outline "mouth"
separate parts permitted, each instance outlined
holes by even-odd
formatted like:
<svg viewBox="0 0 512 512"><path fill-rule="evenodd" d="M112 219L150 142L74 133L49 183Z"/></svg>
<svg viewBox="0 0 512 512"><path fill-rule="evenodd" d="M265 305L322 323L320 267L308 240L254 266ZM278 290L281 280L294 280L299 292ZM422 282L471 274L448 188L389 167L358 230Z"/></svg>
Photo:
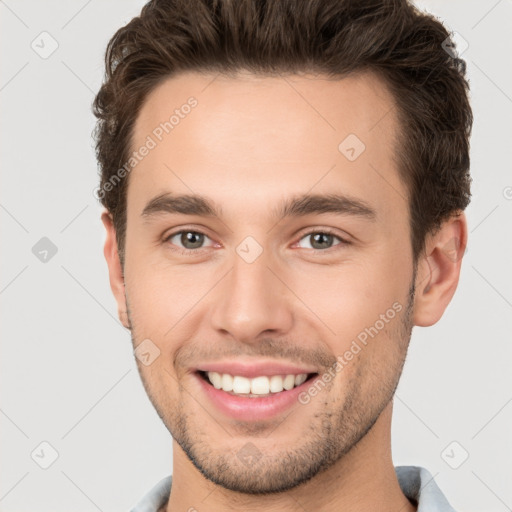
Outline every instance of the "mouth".
<svg viewBox="0 0 512 512"><path fill-rule="evenodd" d="M315 377L319 373L310 373L264 376L258 376L253 378L209 371L197 370L196 372L199 378L214 388L231 395L252 398L258 398L269 397L287 392L301 386Z"/></svg>
<svg viewBox="0 0 512 512"><path fill-rule="evenodd" d="M258 376L251 379L234 375L224 374L212 375L217 372L209 372L202 370L197 370L192 373L198 385L199 391L211 406L225 417L238 421L253 422L273 419L295 407L300 411L308 410L299 399L308 387L312 386L319 375L318 373L298 374L293 376L293 385L291 374L287 375Z"/></svg>

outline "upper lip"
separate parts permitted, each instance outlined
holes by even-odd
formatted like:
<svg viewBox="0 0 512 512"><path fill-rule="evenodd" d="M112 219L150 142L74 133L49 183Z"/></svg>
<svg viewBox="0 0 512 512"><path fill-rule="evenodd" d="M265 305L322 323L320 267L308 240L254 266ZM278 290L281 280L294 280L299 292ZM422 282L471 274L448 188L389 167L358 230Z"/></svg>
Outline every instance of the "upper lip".
<svg viewBox="0 0 512 512"><path fill-rule="evenodd" d="M247 361L228 361L208 363L202 364L195 368L196 371L226 373L235 376L242 376L248 378L253 378L259 376L267 376L295 374L293 375L316 373L317 370L302 366L298 366L292 363L279 362L275 361Z"/></svg>

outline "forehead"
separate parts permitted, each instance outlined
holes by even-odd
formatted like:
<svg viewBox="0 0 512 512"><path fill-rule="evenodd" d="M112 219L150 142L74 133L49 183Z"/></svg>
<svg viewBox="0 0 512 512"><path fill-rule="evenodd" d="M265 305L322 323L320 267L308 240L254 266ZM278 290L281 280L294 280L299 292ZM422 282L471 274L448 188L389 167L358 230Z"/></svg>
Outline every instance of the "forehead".
<svg viewBox="0 0 512 512"><path fill-rule="evenodd" d="M331 191L342 192L367 199L381 209L389 209L392 202L404 202L405 188L398 176L395 158L397 125L395 105L392 95L378 77L369 73L351 75L340 79L331 79L316 75L296 75L273 77L241 73L233 77L188 72L165 80L149 94L137 117L132 138L132 150L136 151L151 139L152 149L137 163L129 177L128 204L140 213L148 199L163 192L196 193L215 198L220 203L242 206L247 210L282 197L287 191L291 194L301 194L313 189L317 193Z"/></svg>

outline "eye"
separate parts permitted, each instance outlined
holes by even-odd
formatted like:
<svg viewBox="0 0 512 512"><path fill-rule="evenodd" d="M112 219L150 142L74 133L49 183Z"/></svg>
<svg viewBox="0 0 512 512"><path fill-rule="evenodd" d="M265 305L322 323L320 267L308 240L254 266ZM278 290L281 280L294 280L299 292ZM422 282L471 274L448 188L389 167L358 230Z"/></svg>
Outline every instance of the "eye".
<svg viewBox="0 0 512 512"><path fill-rule="evenodd" d="M334 245L348 245L351 243L336 235L328 230L319 230L317 231L311 231L301 238L299 242L298 241L298 246L303 248L319 250L326 250L332 248L334 240L338 240L340 243ZM301 245L304 240L306 241L306 245Z"/></svg>
<svg viewBox="0 0 512 512"><path fill-rule="evenodd" d="M171 234L165 238L164 242L169 242L174 245L186 251L192 251L204 248L203 244L205 243L205 240L209 240L211 242L210 247L214 245L213 241L212 241L203 233L197 231L187 230L183 230Z"/></svg>

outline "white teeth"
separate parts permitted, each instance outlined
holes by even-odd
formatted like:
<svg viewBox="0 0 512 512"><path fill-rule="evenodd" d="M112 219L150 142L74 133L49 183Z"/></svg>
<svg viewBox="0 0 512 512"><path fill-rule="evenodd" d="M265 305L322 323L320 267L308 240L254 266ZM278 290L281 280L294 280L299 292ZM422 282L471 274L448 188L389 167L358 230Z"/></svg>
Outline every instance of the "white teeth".
<svg viewBox="0 0 512 512"><path fill-rule="evenodd" d="M231 375L227 374L222 374L221 381L221 388L225 391L232 391L233 389L233 378Z"/></svg>
<svg viewBox="0 0 512 512"><path fill-rule="evenodd" d="M265 376L260 376L262 377L258 377L251 379L250 386L252 394L260 394L258 395L268 394L270 390L269 378Z"/></svg>
<svg viewBox="0 0 512 512"><path fill-rule="evenodd" d="M288 390L293 389L295 382L295 376L293 375L286 375L285 379L283 381L283 386L285 390Z"/></svg>
<svg viewBox="0 0 512 512"><path fill-rule="evenodd" d="M251 379L241 376L233 376L229 374L221 374L217 372L207 372L207 375L214 388L237 394L267 395L270 393L277 393L286 390L290 390L306 381L307 373L297 375L291 374L286 375L260 376Z"/></svg>
<svg viewBox="0 0 512 512"><path fill-rule="evenodd" d="M295 386L298 386L305 382L305 381L307 378L307 374L300 374L295 376Z"/></svg>
<svg viewBox="0 0 512 512"><path fill-rule="evenodd" d="M240 376L234 376L233 379L233 392L239 394L246 394L251 392L251 382L248 378Z"/></svg>
<svg viewBox="0 0 512 512"><path fill-rule="evenodd" d="M211 382L216 389L221 389L222 385L222 375L217 372L209 372L209 378Z"/></svg>
<svg viewBox="0 0 512 512"><path fill-rule="evenodd" d="M270 391L276 393L274 392L279 392L283 391L283 381L282 377L278 375L275 375L270 378Z"/></svg>

